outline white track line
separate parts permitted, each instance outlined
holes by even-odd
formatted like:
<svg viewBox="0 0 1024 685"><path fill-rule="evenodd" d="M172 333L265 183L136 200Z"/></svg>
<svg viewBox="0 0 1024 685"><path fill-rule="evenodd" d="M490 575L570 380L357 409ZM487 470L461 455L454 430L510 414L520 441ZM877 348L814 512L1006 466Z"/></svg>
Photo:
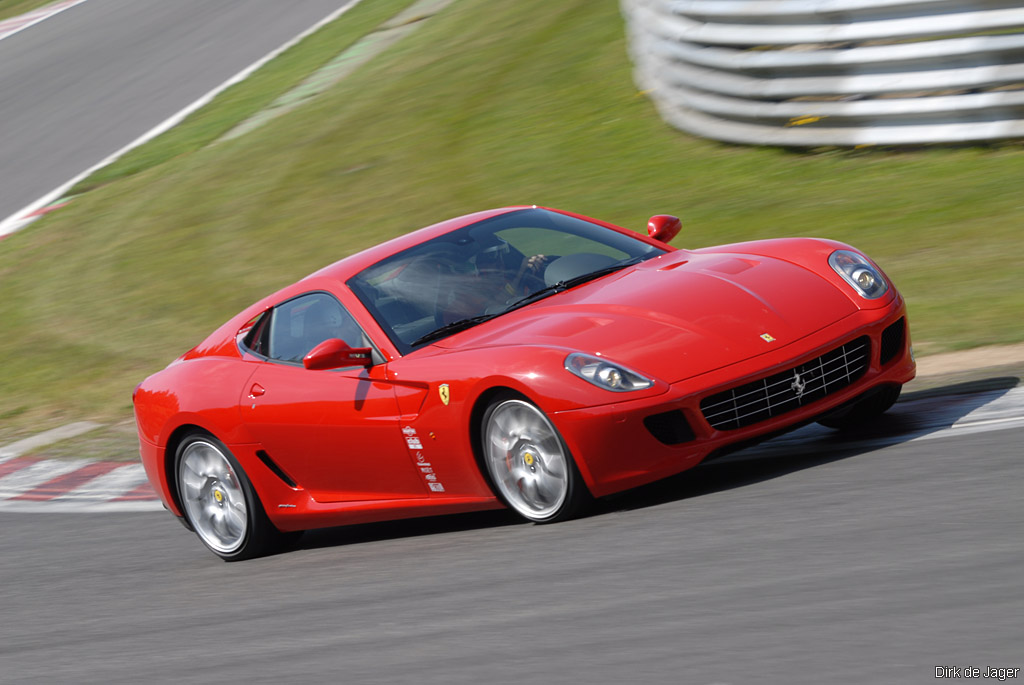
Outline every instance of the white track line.
<svg viewBox="0 0 1024 685"><path fill-rule="evenodd" d="M0 21L0 40L10 37L68 9L82 3L87 0L65 0L61 2L56 2L20 16Z"/></svg>
<svg viewBox="0 0 1024 685"><path fill-rule="evenodd" d="M0 511L19 513L76 513L144 512L165 511L159 502L150 500L117 502L111 501L94 501L84 502L56 501L50 500L44 501L0 500Z"/></svg>
<svg viewBox="0 0 1024 685"><path fill-rule="evenodd" d="M175 126L189 115L207 104L222 91L242 81L272 59L359 4L363 0L351 0L346 4L295 37L258 60L128 144L35 201L19 210L0 222L0 237L16 232L30 223L34 219L32 215L40 209L59 199L72 187L93 173L109 165L131 150L145 143Z"/></svg>

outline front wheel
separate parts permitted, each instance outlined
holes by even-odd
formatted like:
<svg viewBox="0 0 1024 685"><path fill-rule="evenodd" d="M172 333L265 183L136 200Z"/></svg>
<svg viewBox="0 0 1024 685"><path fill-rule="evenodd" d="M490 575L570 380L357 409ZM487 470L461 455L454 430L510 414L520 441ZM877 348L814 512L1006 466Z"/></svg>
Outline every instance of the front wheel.
<svg viewBox="0 0 1024 685"><path fill-rule="evenodd" d="M216 438L204 433L194 433L181 442L176 453L176 476L182 511L202 542L214 553L227 561L235 561L263 555L273 551L285 540L286 535L279 532L268 519L255 492L242 469L228 448Z"/></svg>
<svg viewBox="0 0 1024 685"><path fill-rule="evenodd" d="M557 430L538 407L515 395L509 394L498 398L487 410L482 421L483 458L491 481L501 499L521 516L537 524L565 520L579 513L591 498L568 449Z"/></svg>

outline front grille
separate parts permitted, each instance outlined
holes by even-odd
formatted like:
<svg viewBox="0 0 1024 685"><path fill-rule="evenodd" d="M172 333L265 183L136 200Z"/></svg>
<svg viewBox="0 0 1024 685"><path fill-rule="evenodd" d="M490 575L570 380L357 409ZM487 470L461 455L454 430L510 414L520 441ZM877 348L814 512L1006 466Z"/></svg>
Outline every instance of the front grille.
<svg viewBox="0 0 1024 685"><path fill-rule="evenodd" d="M881 334L880 355L880 364L884 365L895 358L903 349L905 345L905 319L901 318L887 327Z"/></svg>
<svg viewBox="0 0 1024 685"><path fill-rule="evenodd" d="M870 357L870 338L863 336L804 364L773 375L705 398L700 404L704 417L713 428L720 430L732 430L748 426L785 413L814 402L851 384L867 370Z"/></svg>

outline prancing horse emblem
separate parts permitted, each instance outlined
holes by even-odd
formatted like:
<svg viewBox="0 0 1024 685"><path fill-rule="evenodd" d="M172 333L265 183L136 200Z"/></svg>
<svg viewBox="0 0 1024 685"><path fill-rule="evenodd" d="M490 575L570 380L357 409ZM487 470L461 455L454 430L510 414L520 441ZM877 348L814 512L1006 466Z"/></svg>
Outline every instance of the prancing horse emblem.
<svg viewBox="0 0 1024 685"><path fill-rule="evenodd" d="M795 393L798 400L802 397L806 389L807 383L802 377L799 372L794 371L794 376L790 387Z"/></svg>
<svg viewBox="0 0 1024 685"><path fill-rule="evenodd" d="M450 400L450 392L448 384L441 384L438 389L440 398L444 405L447 406Z"/></svg>

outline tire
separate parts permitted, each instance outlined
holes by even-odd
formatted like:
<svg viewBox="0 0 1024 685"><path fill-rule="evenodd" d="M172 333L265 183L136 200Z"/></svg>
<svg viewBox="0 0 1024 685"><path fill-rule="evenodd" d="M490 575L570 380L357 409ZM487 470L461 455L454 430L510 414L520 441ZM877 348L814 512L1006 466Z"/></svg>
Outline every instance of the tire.
<svg viewBox="0 0 1024 685"><path fill-rule="evenodd" d="M902 386L898 385L892 385L879 388L858 399L853 403L819 419L817 423L830 428L846 431L862 427L888 410L896 402L900 395Z"/></svg>
<svg viewBox="0 0 1024 685"><path fill-rule="evenodd" d="M181 509L192 528L206 547L226 561L238 561L264 555L275 551L289 539L296 536L279 532L269 520L252 486L240 465L225 445L209 434L197 432L188 436L179 444L175 458L175 473Z"/></svg>
<svg viewBox="0 0 1024 685"><path fill-rule="evenodd" d="M482 419L482 458L493 489L506 505L524 518L535 523L551 523L568 519L579 514L592 499L567 446L555 427L538 407L516 394L507 393L500 396L490 405Z"/></svg>

